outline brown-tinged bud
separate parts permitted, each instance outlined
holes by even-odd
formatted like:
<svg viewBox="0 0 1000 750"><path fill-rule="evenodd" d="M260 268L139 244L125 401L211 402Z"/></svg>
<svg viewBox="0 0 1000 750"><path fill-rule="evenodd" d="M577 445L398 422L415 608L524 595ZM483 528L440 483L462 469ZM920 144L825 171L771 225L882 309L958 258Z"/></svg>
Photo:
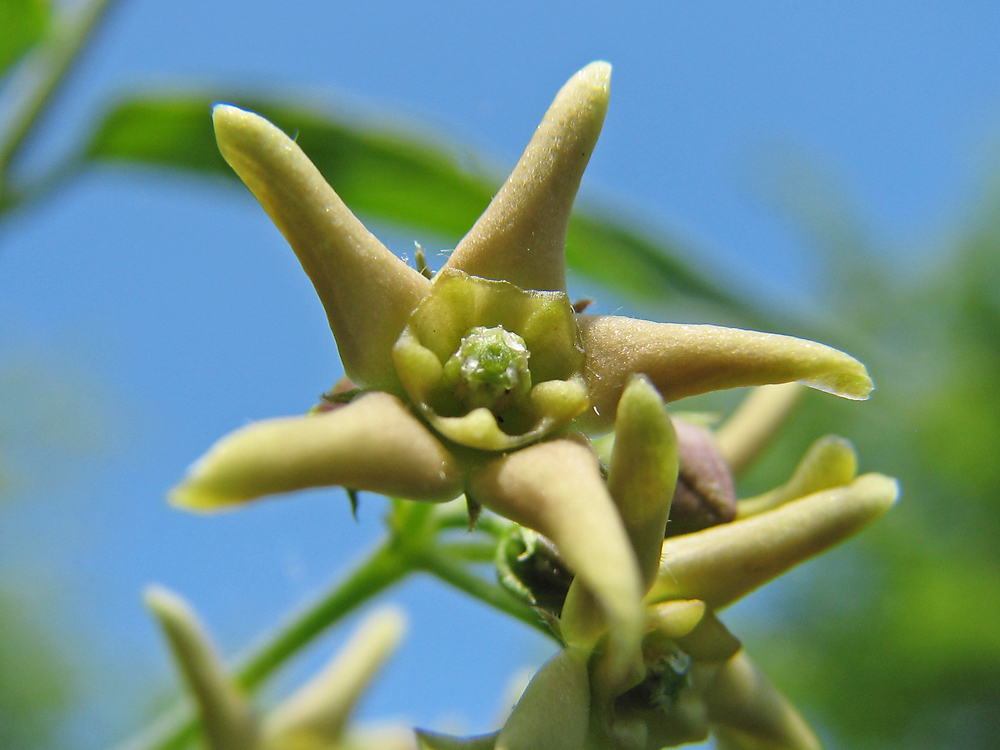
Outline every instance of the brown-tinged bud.
<svg viewBox="0 0 1000 750"><path fill-rule="evenodd" d="M677 435L679 451L679 476L673 499L665 536L670 537L689 533L734 520L736 513L736 496L731 473L719 450L709 429L674 418L674 427Z"/></svg>

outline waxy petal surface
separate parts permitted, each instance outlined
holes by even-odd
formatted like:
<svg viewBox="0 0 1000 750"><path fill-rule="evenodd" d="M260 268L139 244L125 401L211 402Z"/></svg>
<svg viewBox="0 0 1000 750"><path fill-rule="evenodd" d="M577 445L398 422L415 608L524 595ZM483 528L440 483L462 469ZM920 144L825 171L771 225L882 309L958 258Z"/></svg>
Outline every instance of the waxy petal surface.
<svg viewBox="0 0 1000 750"><path fill-rule="evenodd" d="M664 544L659 577L647 596L647 601L654 602L670 599L701 599L712 611L727 606L790 568L848 538L888 510L898 497L899 489L896 481L879 474L865 474L850 485L814 494L753 517L666 540Z"/></svg>
<svg viewBox="0 0 1000 750"><path fill-rule="evenodd" d="M566 234L572 206L583 173L599 136L608 105L611 65L596 61L575 74L560 91L535 133L515 169L482 216L454 250L446 266L480 277L508 281L524 289L566 291L565 252Z"/></svg>
<svg viewBox="0 0 1000 750"><path fill-rule="evenodd" d="M465 477L465 466L393 395L377 392L362 397L341 409L306 416L266 420L248 425L220 440L206 455L192 466L185 480L170 494L171 503L193 510L212 510L266 495L334 485L419 500L442 502L460 495Z"/></svg>
<svg viewBox="0 0 1000 750"><path fill-rule="evenodd" d="M390 352L410 314L430 288L429 281L390 252L354 216L291 137L260 116L229 105L216 105L212 113L221 154L253 193L291 245L313 283L327 313L347 375L358 385L375 387L399 394L400 390Z"/></svg>
<svg viewBox="0 0 1000 750"><path fill-rule="evenodd" d="M822 344L787 336L713 326L657 323L616 316L578 315L581 337L587 356L586 374L590 388L591 409L578 418L584 429L595 434L609 430L613 424L617 404L629 376L634 373L646 374L667 402L711 391L738 387L798 381L815 388L851 399L866 399L873 387L864 365L845 353Z"/></svg>

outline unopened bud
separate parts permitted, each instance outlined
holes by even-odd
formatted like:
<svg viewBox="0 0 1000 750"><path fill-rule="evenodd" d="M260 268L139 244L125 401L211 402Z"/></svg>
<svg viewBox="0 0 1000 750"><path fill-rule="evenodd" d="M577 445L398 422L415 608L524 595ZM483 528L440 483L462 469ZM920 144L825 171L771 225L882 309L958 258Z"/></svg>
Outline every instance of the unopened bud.
<svg viewBox="0 0 1000 750"><path fill-rule="evenodd" d="M717 446L711 433L706 428L675 419L674 426L677 435L679 454L679 474L665 536L670 537L693 532L734 520L736 515L736 496L731 473Z"/></svg>

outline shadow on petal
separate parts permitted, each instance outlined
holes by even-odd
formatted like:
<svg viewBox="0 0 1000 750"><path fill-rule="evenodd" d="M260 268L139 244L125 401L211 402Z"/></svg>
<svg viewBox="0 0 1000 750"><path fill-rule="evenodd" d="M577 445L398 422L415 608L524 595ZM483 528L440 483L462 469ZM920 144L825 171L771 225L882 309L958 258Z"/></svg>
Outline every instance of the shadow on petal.
<svg viewBox="0 0 1000 750"><path fill-rule="evenodd" d="M216 105L212 113L221 154L253 193L290 244L313 283L327 313L347 375L357 384L401 393L390 351L410 314L430 288L429 281L390 252L354 216L291 137L260 116L229 105Z"/></svg>
<svg viewBox="0 0 1000 750"><path fill-rule="evenodd" d="M666 540L663 546L659 577L646 598L650 603L672 599L701 599L713 610L725 607L794 566L848 538L882 515L897 500L899 489L896 481L879 474L865 474L847 486L817 493L749 518Z"/></svg>
<svg viewBox="0 0 1000 750"><path fill-rule="evenodd" d="M617 651L622 664L638 654L639 641L645 624L645 615L641 602L643 588L637 562L622 521L601 475L596 457L588 446L565 438L531 446L488 463L470 476L468 493L485 506L506 517L543 534L551 539L577 578L597 600L611 628L611 647Z"/></svg>
<svg viewBox="0 0 1000 750"><path fill-rule="evenodd" d="M804 719L791 704L753 664L742 650L728 661L705 696L715 737L720 750L822 750L822 744Z"/></svg>
<svg viewBox="0 0 1000 750"><path fill-rule="evenodd" d="M568 647L548 661L531 680L501 731L496 743L497 750L583 750L588 727L590 707L590 692L586 654Z"/></svg>

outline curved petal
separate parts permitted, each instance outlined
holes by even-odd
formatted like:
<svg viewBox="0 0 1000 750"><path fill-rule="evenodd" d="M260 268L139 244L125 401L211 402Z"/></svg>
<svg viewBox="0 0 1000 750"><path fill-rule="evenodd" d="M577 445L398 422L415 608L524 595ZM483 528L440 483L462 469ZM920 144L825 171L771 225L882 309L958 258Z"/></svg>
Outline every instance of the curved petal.
<svg viewBox="0 0 1000 750"><path fill-rule="evenodd" d="M739 473L751 463L783 424L797 403L804 389L796 382L761 386L753 389L736 410L715 432L715 438L720 452L734 474Z"/></svg>
<svg viewBox="0 0 1000 750"><path fill-rule="evenodd" d="M189 687L196 697L208 745L213 750L252 750L257 747L257 726L249 703L226 672L221 660L197 616L187 602L175 593L157 586L150 586L145 593L145 601L148 608L157 618Z"/></svg>
<svg viewBox="0 0 1000 750"><path fill-rule="evenodd" d="M249 425L223 438L189 469L187 476L171 494L171 503L192 510L211 510L258 497L312 487L336 485L417 500L448 501L461 493L465 474L464 465L394 396L376 391L340 409L306 416L266 420Z"/></svg>
<svg viewBox="0 0 1000 750"><path fill-rule="evenodd" d="M564 438L531 446L489 462L471 475L467 492L485 506L506 517L543 534L553 541L569 567L595 597L611 626L612 644L622 662L637 654L645 617L641 602L643 588L637 562L623 524L601 476L596 457L588 446Z"/></svg>
<svg viewBox="0 0 1000 750"><path fill-rule="evenodd" d="M513 172L484 213L452 253L446 267L460 269L471 275L508 281L524 289L565 291L565 242L571 208L583 173L598 138L608 105L611 66L604 62L594 62L575 74L560 91L550 107Z"/></svg>
<svg viewBox="0 0 1000 750"><path fill-rule="evenodd" d="M364 691L399 643L405 628L405 616L397 608L387 607L373 613L362 622L332 662L315 678L297 691L268 715L262 729L264 747L279 750L297 747L335 746L340 739L349 716Z"/></svg>
<svg viewBox="0 0 1000 750"><path fill-rule="evenodd" d="M590 694L586 655L568 647L548 661L531 680L501 731L496 743L497 750L583 750L588 728L590 705Z"/></svg>
<svg viewBox="0 0 1000 750"><path fill-rule="evenodd" d="M843 352L814 342L787 336L713 326L657 323L615 316L579 315L578 320L587 357L586 373L590 390L592 408L578 418L585 431L596 433L607 431L613 423L616 407L628 377L633 372L647 375L667 402L715 390L795 381L850 399L866 399L873 387L864 365Z"/></svg>
<svg viewBox="0 0 1000 750"><path fill-rule="evenodd" d="M251 112L220 103L212 111L220 152L255 196L290 243L324 305L348 378L360 385L401 392L391 357L391 347L404 327L410 313L429 290L431 282L397 258L376 239L349 210L294 141L267 120Z"/></svg>
<svg viewBox="0 0 1000 750"><path fill-rule="evenodd" d="M744 652L741 651L728 661L705 696L716 742L720 750L822 750L822 744L806 721L780 692L753 664Z"/></svg>
<svg viewBox="0 0 1000 750"><path fill-rule="evenodd" d="M646 378L636 375L626 387L618 407L615 428L615 439L608 478L608 489L618 508L636 555L646 588L652 584L658 571L664 533L678 476L678 442L672 423L662 399Z"/></svg>
<svg viewBox="0 0 1000 750"><path fill-rule="evenodd" d="M850 485L814 494L753 517L666 540L664 544L659 577L647 596L647 601L656 602L671 599L701 599L713 610L727 606L792 567L853 535L888 510L898 497L899 489L896 480L877 474L865 474Z"/></svg>
<svg viewBox="0 0 1000 750"><path fill-rule="evenodd" d="M825 490L849 484L857 475L857 456L852 443L846 439L835 435L827 435L814 442L800 461L791 478L785 484L766 493L739 501L737 508L738 518L746 518L776 508L790 501Z"/></svg>

